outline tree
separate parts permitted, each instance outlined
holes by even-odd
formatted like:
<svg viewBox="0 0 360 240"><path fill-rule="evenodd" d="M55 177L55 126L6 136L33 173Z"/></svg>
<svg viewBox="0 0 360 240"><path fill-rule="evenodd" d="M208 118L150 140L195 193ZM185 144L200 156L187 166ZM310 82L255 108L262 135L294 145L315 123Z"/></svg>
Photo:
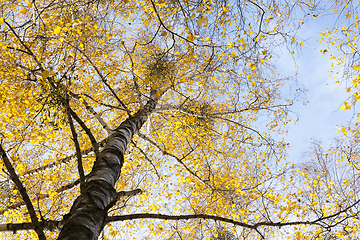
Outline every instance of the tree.
<svg viewBox="0 0 360 240"><path fill-rule="evenodd" d="M320 186L330 178L316 180L304 169L296 171L294 166L285 162L287 144L282 138L291 119L290 106L302 97L303 89L289 92L293 80L276 72L276 55L280 49L287 48L293 55L303 44L295 32L306 19L293 15L301 10L306 12L315 7L312 3L277 1L256 2L251 0L227 1L128 1L118 2L110 0L81 1L6 1L2 3L1 32L2 39L0 52L2 61L0 68L1 133L2 177L4 189L13 189L10 194L2 194L2 221L13 223L2 227L17 233L6 233L7 238L28 237L43 239L97 239L101 233L105 239L124 234L136 237L138 227L150 238L199 239L230 236L234 238L255 239L281 234L309 238L326 230L334 229L339 235L345 232L333 222L356 221L357 193L343 191L340 196L348 200L338 203L334 186L329 186L329 191L321 191ZM356 232L355 228L345 230L349 237ZM15 232L33 228L35 232ZM305 234L300 231L305 227L310 230Z"/></svg>

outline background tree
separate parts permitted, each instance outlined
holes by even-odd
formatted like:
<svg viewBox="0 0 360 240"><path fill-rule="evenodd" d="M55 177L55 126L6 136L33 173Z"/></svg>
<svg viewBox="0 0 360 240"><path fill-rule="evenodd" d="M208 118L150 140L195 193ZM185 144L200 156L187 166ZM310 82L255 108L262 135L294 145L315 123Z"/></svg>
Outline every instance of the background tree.
<svg viewBox="0 0 360 240"><path fill-rule="evenodd" d="M340 207L336 198L320 190L321 181L285 162L286 144L282 136L286 131L285 125L291 120L289 107L302 96L302 92L289 77L281 76L276 70L276 55L280 49L287 49L293 54L303 45L296 32L316 6L310 1L264 1L258 3L250 0L230 1L101 1L3 1L1 7L1 60L0 73L1 129L2 179L12 191L2 202L2 222L12 222L1 230L35 229L29 232L3 233L7 239L28 237L44 239L97 239L102 230L104 239L138 237L140 232L149 238L198 239L229 236L241 239L257 239L280 235L310 238L321 231L334 229L339 235L350 236L357 230L339 229L334 222L356 221L357 212L350 212L358 203L358 198L347 198L351 192L336 193L345 199ZM307 234L300 233L303 228L310 229ZM331 181L333 176L324 178L323 182ZM330 201L323 204L318 198ZM295 182L295 176L303 181ZM228 235L222 235L222 228Z"/></svg>

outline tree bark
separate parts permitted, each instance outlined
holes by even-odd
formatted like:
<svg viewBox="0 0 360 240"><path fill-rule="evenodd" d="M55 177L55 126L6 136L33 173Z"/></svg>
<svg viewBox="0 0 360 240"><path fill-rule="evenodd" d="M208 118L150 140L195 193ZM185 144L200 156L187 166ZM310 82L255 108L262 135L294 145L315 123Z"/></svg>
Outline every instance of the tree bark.
<svg viewBox="0 0 360 240"><path fill-rule="evenodd" d="M156 105L155 93L151 93L152 97L145 106L134 115L122 122L118 128L110 135L106 144L95 163L91 172L87 178L80 196L76 199L69 213L64 216L64 226L58 238L62 240L76 239L81 240L96 240L104 227L106 223L107 211L109 205L117 195L114 186L120 175L124 160L123 156L126 150L128 144L133 136L142 126Z"/></svg>

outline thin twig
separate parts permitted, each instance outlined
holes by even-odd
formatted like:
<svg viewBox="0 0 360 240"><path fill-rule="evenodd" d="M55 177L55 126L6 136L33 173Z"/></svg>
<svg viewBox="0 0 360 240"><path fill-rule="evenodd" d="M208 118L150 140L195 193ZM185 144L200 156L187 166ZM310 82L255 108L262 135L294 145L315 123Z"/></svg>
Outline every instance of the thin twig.
<svg viewBox="0 0 360 240"><path fill-rule="evenodd" d="M135 148L139 150L143 155L147 161L151 164L155 172L159 179L161 178L160 175L157 170L155 165L154 164L144 151L139 147L136 144L133 140L131 141Z"/></svg>

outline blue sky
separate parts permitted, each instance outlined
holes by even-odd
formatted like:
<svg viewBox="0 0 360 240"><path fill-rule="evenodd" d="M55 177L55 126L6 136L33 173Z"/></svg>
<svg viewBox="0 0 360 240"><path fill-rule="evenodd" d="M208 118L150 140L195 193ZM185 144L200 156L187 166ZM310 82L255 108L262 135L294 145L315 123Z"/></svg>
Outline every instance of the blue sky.
<svg viewBox="0 0 360 240"><path fill-rule="evenodd" d="M328 53L323 57L319 49L326 49L327 43L317 43L316 38L320 36L317 33L321 30L325 30L325 26L333 26L332 18L317 18L310 21L306 22L304 27L298 32L298 36L308 40L308 44L304 43L300 56L296 57L297 68L299 69L298 76L299 85L303 85L308 90L307 95L308 103L304 106L301 102L297 102L292 109L299 117L299 121L289 125L289 133L286 140L290 143L290 148L288 160L292 162L297 162L301 161L301 152L306 151L311 145L311 138L322 141L323 147L327 148L334 138L343 134L337 132L336 125L345 125L351 118L353 114L353 110L341 111L339 106L350 97L350 93L345 92L346 87L345 83L336 85L335 80L329 71L331 64ZM294 74L295 70L295 65L291 56L284 51L281 55L279 63L280 71L289 75Z"/></svg>

